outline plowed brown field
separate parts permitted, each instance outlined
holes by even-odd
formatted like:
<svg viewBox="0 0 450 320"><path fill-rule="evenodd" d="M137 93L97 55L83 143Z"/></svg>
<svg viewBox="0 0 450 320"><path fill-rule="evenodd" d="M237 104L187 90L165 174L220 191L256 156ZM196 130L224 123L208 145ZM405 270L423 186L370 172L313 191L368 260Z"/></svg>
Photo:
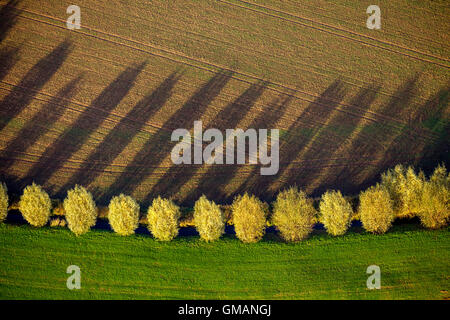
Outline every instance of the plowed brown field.
<svg viewBox="0 0 450 320"><path fill-rule="evenodd" d="M450 61L450 8L446 1L381 0L382 30L369 30L366 26L368 1L278 1L274 0L184 1L111 0L45 1L0 1L0 177L12 191L19 193L31 180L43 185L53 197L61 197L75 184L82 184L92 191L99 203L107 203L111 196L122 192L132 195L145 205L156 195L169 196L186 206L203 193L221 203L229 202L235 194L248 191L270 201L281 188L296 184L315 196L328 188L337 188L348 194L357 192L377 179L382 171L398 163L408 163L426 169L448 160ZM192 129L195 120L203 120L204 129L280 128L280 170L276 176L259 176L259 165L173 165L170 158L172 130L179 128ZM68 30L66 8L74 3L81 8L81 30Z"/></svg>

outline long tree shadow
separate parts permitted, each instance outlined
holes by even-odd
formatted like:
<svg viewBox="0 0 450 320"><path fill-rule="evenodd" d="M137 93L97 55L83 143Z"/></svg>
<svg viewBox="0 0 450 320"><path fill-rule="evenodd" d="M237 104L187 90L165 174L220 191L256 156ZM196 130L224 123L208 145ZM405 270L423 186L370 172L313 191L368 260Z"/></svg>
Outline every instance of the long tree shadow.
<svg viewBox="0 0 450 320"><path fill-rule="evenodd" d="M130 162L121 174L115 180L112 185L113 190L122 193L131 194L146 178L151 176L166 157L170 154L172 147L170 140L170 136L172 131L178 128L192 128L195 120L199 119L208 106L218 95L231 78L232 74L228 72L219 72L193 94L193 96L168 119L156 133L152 135L149 139ZM101 203L106 203L110 194L103 194L98 201Z"/></svg>
<svg viewBox="0 0 450 320"><path fill-rule="evenodd" d="M287 112L287 108L293 99L294 95L281 95L269 104L266 110L258 115L247 128L264 129L268 129L266 130L275 129L276 124L283 116ZM273 176L264 176L260 174L261 165L255 165L251 170L246 179L231 193L222 195L222 200L229 202L237 195L247 192L251 194L257 194L263 198L267 196L260 192L266 189L264 188L278 178L277 175ZM238 178L239 170L236 166L235 169L229 174L225 178L228 183L233 178Z"/></svg>
<svg viewBox="0 0 450 320"><path fill-rule="evenodd" d="M301 161L301 165L290 170L289 171L289 176L286 183L283 187L285 188L294 184L302 187L306 189L313 175L318 175L318 172L314 170L311 172L309 168L317 166L317 161L320 161L322 155L324 155L329 147L328 143L333 140L334 140L332 136L337 132L330 132L329 129L338 124L340 125L348 119L349 115L341 110L338 109L340 102L344 99L346 92L340 82L333 90L328 98L332 101L322 101L332 110L328 114L328 116L321 119L321 124L315 128L313 133L307 144L304 145L298 154L296 158L297 161Z"/></svg>
<svg viewBox="0 0 450 320"><path fill-rule="evenodd" d="M432 131L437 136L435 141L429 143L424 149L418 163L418 167L429 173L440 163L443 163L448 169L450 166L450 145L449 140L450 126L449 113L448 106L449 108L450 87L446 87L441 89L421 107L422 115L419 120L417 125Z"/></svg>
<svg viewBox="0 0 450 320"><path fill-rule="evenodd" d="M268 198L272 198L276 190L285 188L296 183L295 172L289 167L295 159L300 155L302 151L311 141L315 136L329 116L339 105L343 97L343 83L338 79L333 82L323 93L307 106L301 114L288 129L283 142L280 147L280 169L277 175L280 179L275 183L279 185L274 188L274 186L265 186L260 192ZM311 128L311 124L318 123L320 124Z"/></svg>
<svg viewBox="0 0 450 320"><path fill-rule="evenodd" d="M212 122L203 129L206 130L211 127L219 130L222 132L227 129L232 129L236 127L241 120L248 114L255 103L264 91L266 86L264 82L254 83L232 102L223 108L217 115ZM172 165L166 174L158 182L152 190L152 192L147 195L146 200L149 201L152 194L163 194L168 197L172 196L179 191L182 186L190 180L196 171L196 167L192 166L189 168ZM222 182L218 183L214 177L221 174L220 170L223 170L223 166L217 165L211 165L201 180L199 184L194 190L205 193L212 198L212 193L218 192L218 187ZM188 194L187 198L191 198Z"/></svg>
<svg viewBox="0 0 450 320"><path fill-rule="evenodd" d="M368 114L372 104L377 96L379 90L379 86L370 86L366 88L362 88L349 102L350 106L358 106L366 111L358 117L350 115L347 113L336 110L330 118L330 121L318 133L313 146L306 151L303 156L303 160L312 159L318 159L315 163L302 170L296 177L297 184L307 186L307 191L309 191L314 195L329 189L335 189L339 187L334 182L333 169L337 167L335 162L338 158L343 156L341 147L346 145L346 143L364 122L366 114Z"/></svg>
<svg viewBox="0 0 450 320"><path fill-rule="evenodd" d="M343 167L335 173L335 183L343 192L352 193L358 192L362 189L376 182L379 178L379 174L384 171L387 167L397 164L398 158L402 155L402 151L398 148L397 139L402 136L403 127L389 119L383 119L374 123L367 124L360 130L358 135L352 140L347 149L347 152L350 157L347 161L347 165ZM389 101L376 113L393 118L404 119L409 116L413 117L417 110L411 107L408 109L411 103L414 93L416 85L420 75L416 74L398 88ZM370 166L366 163L370 159Z"/></svg>
<svg viewBox="0 0 450 320"><path fill-rule="evenodd" d="M45 184L50 178L52 174L61 168L68 159L82 147L92 133L99 127L109 114L121 101L133 86L136 78L145 66L145 62L139 65L133 65L129 67L124 71L109 85L100 94L92 103L75 121L66 132L62 133L53 144L46 149L37 163L32 167L28 173L28 178L33 180L41 184Z"/></svg>
<svg viewBox="0 0 450 320"><path fill-rule="evenodd" d="M26 124L8 144L6 148L0 152L0 156L2 159L2 170L6 174L8 170L15 162L13 156L19 152L25 151L30 147L43 135L49 131L51 126L62 117L65 108L75 93L76 88L81 79L81 75L66 85L46 104L39 109L39 110Z"/></svg>
<svg viewBox="0 0 450 320"><path fill-rule="evenodd" d="M47 55L39 60L27 73L20 82L0 103L0 131L17 115L23 110L51 77L56 73L68 56L71 50L71 43L67 40L60 44Z"/></svg>
<svg viewBox="0 0 450 320"><path fill-rule="evenodd" d="M448 112L446 118L444 110L448 107L448 89L443 89L421 106L414 106L413 110L405 109L407 113L403 115L403 119L408 119L406 123L386 150L384 154L377 163L377 172L374 174L380 174L396 164L401 163L408 165L415 165L420 162L428 173L431 169L436 167L440 160L448 163L448 130L449 126L448 117ZM422 117L426 114L425 118Z"/></svg>
<svg viewBox="0 0 450 320"><path fill-rule="evenodd" d="M17 18L19 14L19 9L17 8L20 1L18 0L9 0L8 3L3 6L0 10L0 43L4 40L10 29L14 26L17 21Z"/></svg>
<svg viewBox="0 0 450 320"><path fill-rule="evenodd" d="M17 62L19 59L18 51L19 53L19 48L15 47L11 47L13 48L1 48L0 51L0 81L2 81Z"/></svg>
<svg viewBox="0 0 450 320"><path fill-rule="evenodd" d="M179 72L174 72L168 77L150 94L145 97L136 104L107 135L97 147L95 151L84 161L80 169L69 180L61 190L66 190L76 184L88 185L95 180L111 162L113 162L123 150L140 131L148 120L159 110L163 107L172 94L172 90L180 77Z"/></svg>

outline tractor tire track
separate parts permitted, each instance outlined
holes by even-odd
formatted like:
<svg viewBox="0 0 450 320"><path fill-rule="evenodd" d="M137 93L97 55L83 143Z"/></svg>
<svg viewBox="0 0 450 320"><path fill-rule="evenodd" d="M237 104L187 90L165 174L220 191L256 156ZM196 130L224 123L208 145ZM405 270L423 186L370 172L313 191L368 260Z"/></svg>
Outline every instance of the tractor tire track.
<svg viewBox="0 0 450 320"><path fill-rule="evenodd" d="M353 41L361 43L365 45L375 47L425 62L435 64L446 68L450 68L450 65L447 65L430 60L425 59L388 48L373 44L347 36L342 34L318 27L312 26L302 22L282 17L278 15L255 9L242 5L223 0L217 0L220 2L233 6L259 13L260 14L269 16L297 24L320 31ZM264 9L270 11L287 15L291 17L307 21L321 26L355 35L367 39L408 51L410 52L444 61L449 62L450 60L442 57L402 46L391 42L378 39L359 33L316 21L312 19L293 14L261 5L251 3L241 0L236 0L236 1Z"/></svg>
<svg viewBox="0 0 450 320"><path fill-rule="evenodd" d="M91 107L100 111L104 110L91 106L72 100L67 101L71 104L80 106L84 108L83 110L76 109L66 105L66 109L82 114L86 108ZM121 119L126 118L129 120L138 124L142 123L138 121L118 114L111 113L116 119L107 118L104 120L113 124L117 125ZM143 124L152 128L157 131L150 131L142 129L141 132L149 134L155 134L159 130L164 130L162 124L148 123ZM304 126L302 127L314 129L316 125L322 126L326 125L318 120L315 120L310 123L302 125ZM364 119L373 122L377 122L376 120L346 111L347 110L341 110L341 112L346 113L359 119ZM433 141L438 138L433 136L432 137L419 135L419 137L425 141L431 140ZM50 94L41 91L37 93L50 98L54 98L54 96ZM370 141L371 140L378 144L378 141L374 137L369 136L365 137ZM0 82L8 84L9 86L18 87L18 86L5 81L0 81ZM44 99L35 97L36 100L44 102L50 101ZM335 138L337 137L339 140L339 135L332 135L332 133L326 132ZM327 107L326 105L321 103L316 104ZM0 89L10 91L9 89L1 88ZM106 136L107 132L100 135ZM284 120L292 120L291 118L287 118ZM26 88L22 89L30 90ZM63 98L62 100L67 100ZM165 130L166 131L169 133L169 131Z"/></svg>
<svg viewBox="0 0 450 320"><path fill-rule="evenodd" d="M205 64L211 67L228 71L256 80L262 81L262 79L253 75L252 75L222 67L212 63L189 57L179 53L172 52L169 50L157 48L153 47L153 46L130 39L125 38L88 27L84 26L84 28L124 40L132 42L171 54L179 56L179 57L192 60L196 62ZM81 34L118 45L123 46L143 52L178 63L184 64L196 68L209 72L214 72L216 71L187 62L178 60L161 54L156 53L126 44L83 32L77 31ZM369 121L377 122L379 118L391 121L399 124L400 125L405 125L405 123L397 119L376 113L377 112L363 110L364 113L372 114L375 118L364 116L358 113L343 110L340 107L338 110L359 118L363 118ZM307 95L315 97L313 94L286 86L279 83L267 81L267 83L286 89ZM268 87L268 89L310 103L315 103L314 101L285 92L275 88ZM19 16L19 17L60 28L64 28L66 27L26 16ZM63 20L56 18L25 10L21 10L27 12L45 17L63 22ZM340 105L349 108L355 108L361 110L362 108L358 106L343 104L345 103L340 103ZM233 79L251 84L252 82L238 77L232 76ZM429 137L425 137L426 140Z"/></svg>
<svg viewBox="0 0 450 320"><path fill-rule="evenodd" d="M196 62L205 64L217 70L213 70L184 61L182 61L169 57L123 43L104 38L84 32L78 31L78 33L104 41L127 47L132 49L165 59L199 69L212 73L216 72L218 70L223 70L232 72L257 81L265 81L263 79L253 75L231 69L198 59L187 56L180 53L173 52L169 50L155 47L135 40L125 38L88 27L84 26L84 28L124 40L136 43L153 49L162 51L166 53L175 55L185 59L192 60ZM318 97L316 95L272 81L266 81L266 83L286 89L295 92L314 97ZM271 90L281 94L287 95L292 97L310 103L314 101L307 99L280 90L272 87L267 87L268 90ZM404 125L405 123L397 119L376 113L372 111L367 112L377 117ZM20 16L21 17L60 28L65 28L65 27L30 17ZM233 79L250 84L253 83L249 81L232 75ZM353 105L348 105L340 102L340 105L350 108L362 109L361 107ZM61 21L63 20L52 17L47 17L49 18ZM367 120L374 121L378 121L375 119L366 118ZM29 12L38 15L45 16L38 13ZM362 110L365 114L367 110Z"/></svg>
<svg viewBox="0 0 450 320"><path fill-rule="evenodd" d="M328 14L332 10L327 10L308 5L303 2L303 7L309 7L306 10L315 15L341 22L342 23L350 24L357 28L363 29L360 23L353 22L335 17L336 16L331 16L323 14L318 14L316 10L321 10ZM427 45L429 44L427 42L440 46L438 47L443 47L450 48L447 44L442 43L438 42L431 38L424 37L413 34L411 34L401 31L397 30L398 33L404 36L397 36L403 40L412 41L418 39L423 40L422 44ZM334 4L344 8L347 10L351 10L353 8L340 4ZM377 31L381 34L386 35L394 35L387 33L382 29ZM428 11L435 15L439 15L439 12L434 12ZM445 14L440 16L446 18ZM422 7L417 10L424 10ZM346 29L341 28L345 31ZM330 26L333 24L329 24Z"/></svg>
<svg viewBox="0 0 450 320"><path fill-rule="evenodd" d="M66 101L70 104L79 106L85 109L78 109L67 106L64 108L81 114L88 108L94 109L112 116L116 119L107 118L104 120L113 124L117 124L120 120L124 118L138 124L142 124L142 122L137 121L139 120L129 118L125 116L111 112L111 113L107 112L100 108L93 106L81 103L81 102L70 99L61 98L61 100ZM12 87L19 87L22 89L29 91L34 91L38 94L42 95L48 98L55 98L55 96L45 92L41 91L36 91L32 89L27 88L4 81L0 81L0 82L8 85ZM158 130L162 129L161 126L151 123L145 122L147 123L143 123L145 125ZM47 102L51 101L42 98L34 97L33 100L37 100L43 102ZM152 131L142 130L142 132L151 134L155 133ZM12 89L2 88L0 86L0 90L8 91L12 91ZM54 105L62 106L58 103Z"/></svg>

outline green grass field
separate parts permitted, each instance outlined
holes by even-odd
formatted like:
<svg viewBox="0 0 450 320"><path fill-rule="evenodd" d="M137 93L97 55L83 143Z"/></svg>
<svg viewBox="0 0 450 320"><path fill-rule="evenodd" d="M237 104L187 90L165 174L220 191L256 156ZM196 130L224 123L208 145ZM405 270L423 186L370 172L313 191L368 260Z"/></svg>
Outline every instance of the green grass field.
<svg viewBox="0 0 450 320"><path fill-rule="evenodd" d="M68 229L54 228L35 229L27 225L0 224L0 299L7 299L311 299L450 299L450 244L449 229L428 232L413 222L394 226L386 235L371 235L354 226L344 237L332 238L321 231L315 231L311 238L299 244L280 243L274 233L269 233L262 242L253 245L243 244L230 235L215 243L206 244L196 237L179 237L168 243L157 242L147 234L123 237L107 231L96 230L77 238ZM374 264L381 268L381 290L370 290L366 289L366 267ZM81 269L81 290L66 289L66 268L70 265L78 265Z"/></svg>

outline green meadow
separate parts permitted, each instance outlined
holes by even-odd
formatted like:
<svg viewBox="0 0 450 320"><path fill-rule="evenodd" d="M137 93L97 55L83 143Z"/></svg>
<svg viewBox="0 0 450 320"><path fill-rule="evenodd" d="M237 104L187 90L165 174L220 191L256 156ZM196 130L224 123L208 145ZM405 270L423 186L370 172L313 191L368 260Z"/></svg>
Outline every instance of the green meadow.
<svg viewBox="0 0 450 320"><path fill-rule="evenodd" d="M417 224L410 222L396 225L385 235L372 235L355 226L343 237L333 238L321 230L315 230L309 239L293 245L281 242L276 233L267 233L263 241L255 244L243 244L233 234L213 243L205 243L196 236L183 236L166 243L156 241L149 235L144 233L123 237L106 230L94 230L77 238L66 228L34 228L28 225L0 224L0 299L7 299L449 299L450 245L449 228L433 231L425 230ZM366 270L369 265L378 265L381 270L381 290L369 290L366 286L367 277ZM81 290L69 290L66 286L67 277L66 268L71 265L78 265L81 270Z"/></svg>

